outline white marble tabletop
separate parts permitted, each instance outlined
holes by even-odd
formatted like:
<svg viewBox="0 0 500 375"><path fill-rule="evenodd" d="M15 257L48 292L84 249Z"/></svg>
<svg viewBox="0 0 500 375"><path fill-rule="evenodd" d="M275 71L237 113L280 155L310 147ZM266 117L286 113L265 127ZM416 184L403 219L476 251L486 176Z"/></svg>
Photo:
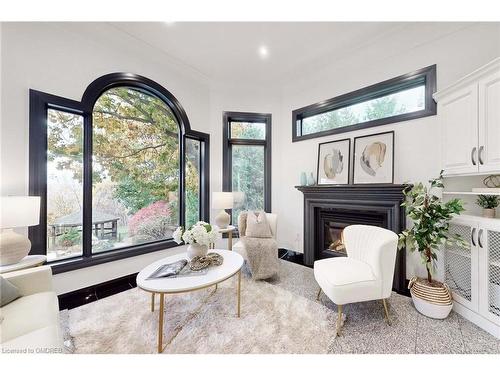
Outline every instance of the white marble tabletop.
<svg viewBox="0 0 500 375"><path fill-rule="evenodd" d="M244 260L240 254L231 251L215 249L208 252L214 252L219 254L224 258L223 265L210 267L207 274L203 275L189 276L174 278L162 278L146 280L150 275L162 265L175 262L182 259L187 259L186 253L177 254L160 260L153 263L144 268L137 276L137 286L142 289L150 292L159 293L172 293L185 292L210 286L223 281L236 274L242 268Z"/></svg>

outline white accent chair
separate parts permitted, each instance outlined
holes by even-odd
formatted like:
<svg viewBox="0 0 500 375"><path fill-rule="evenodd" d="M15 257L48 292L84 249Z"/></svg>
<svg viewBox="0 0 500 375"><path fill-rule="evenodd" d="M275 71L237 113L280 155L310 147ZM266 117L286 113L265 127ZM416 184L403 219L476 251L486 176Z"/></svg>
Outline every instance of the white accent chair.
<svg viewBox="0 0 500 375"><path fill-rule="evenodd" d="M0 313L3 318L0 327L0 346L3 351L8 352L31 350L35 353L62 353L63 347L63 341L59 323L59 306L57 296L53 289L52 278L52 270L48 265L2 274L3 277L18 288L22 296L0 309Z"/></svg>
<svg viewBox="0 0 500 375"><path fill-rule="evenodd" d="M277 227L277 214L270 213L266 213L266 218L271 230L271 234L273 239L276 239ZM235 251L239 253L246 261L248 258L244 243L241 240L239 241L233 245L233 251ZM245 233L239 233L240 237L245 236Z"/></svg>
<svg viewBox="0 0 500 375"><path fill-rule="evenodd" d="M386 299L390 297L392 288L397 250L398 236L392 231L374 226L362 225L352 225L345 228L343 232L344 242L348 257L338 257L319 260L314 262L314 276L320 287L318 294L318 300L322 292L338 306L337 336L340 335L342 323L342 306L346 304L381 299L383 303L386 322L390 325Z"/></svg>

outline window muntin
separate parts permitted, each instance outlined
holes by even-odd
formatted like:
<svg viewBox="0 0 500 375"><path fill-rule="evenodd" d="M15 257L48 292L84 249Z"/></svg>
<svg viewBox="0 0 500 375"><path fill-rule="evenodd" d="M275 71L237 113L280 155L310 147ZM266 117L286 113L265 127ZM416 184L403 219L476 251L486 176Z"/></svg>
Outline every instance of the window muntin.
<svg viewBox="0 0 500 375"><path fill-rule="evenodd" d="M230 124L230 137L233 139L253 139L266 140L266 124L261 122L252 122L232 121Z"/></svg>
<svg viewBox="0 0 500 375"><path fill-rule="evenodd" d="M47 112L47 213L46 221L47 225L47 259L50 261L78 256L82 256L83 248L82 242L83 204L83 116L55 109L49 108Z"/></svg>
<svg viewBox="0 0 500 375"><path fill-rule="evenodd" d="M142 91L124 87L109 89L101 95L94 106L93 117L92 176L93 182L92 217L93 221L92 252L99 252L168 239L179 224L179 209L178 205L179 187L179 125L169 107L157 97Z"/></svg>
<svg viewBox="0 0 500 375"><path fill-rule="evenodd" d="M435 65L355 91L293 111L292 141L297 141L392 123L428 116L436 114L436 104L432 97L436 87L436 66Z"/></svg>

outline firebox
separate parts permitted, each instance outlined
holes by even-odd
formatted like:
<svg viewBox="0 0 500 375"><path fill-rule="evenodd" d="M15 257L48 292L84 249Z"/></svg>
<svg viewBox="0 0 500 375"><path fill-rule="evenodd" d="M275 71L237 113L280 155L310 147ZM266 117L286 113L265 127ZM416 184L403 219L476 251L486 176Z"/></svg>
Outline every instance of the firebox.
<svg viewBox="0 0 500 375"><path fill-rule="evenodd" d="M372 225L382 227L387 227L387 218L381 213L368 210L323 209L321 208L316 208L315 220L318 222L314 226L316 233L315 259L321 259L336 256L346 256L346 251L343 239L343 230L346 226L354 224L361 224Z"/></svg>

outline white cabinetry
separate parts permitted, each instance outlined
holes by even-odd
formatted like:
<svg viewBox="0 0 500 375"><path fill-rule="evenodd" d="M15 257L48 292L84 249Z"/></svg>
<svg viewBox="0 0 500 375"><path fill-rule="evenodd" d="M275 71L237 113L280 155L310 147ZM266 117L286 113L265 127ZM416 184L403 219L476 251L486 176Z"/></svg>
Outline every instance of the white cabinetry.
<svg viewBox="0 0 500 375"><path fill-rule="evenodd" d="M500 219L488 219L472 216L462 215L453 220L450 226L450 232L460 234L469 245L465 248L452 245L447 245L444 250L445 281L452 291L454 301L454 310L500 339Z"/></svg>
<svg viewBox="0 0 500 375"><path fill-rule="evenodd" d="M438 115L442 139L442 167L446 176L482 174L500 172L500 57L462 79L453 85L434 94L434 98L438 104Z"/></svg>

